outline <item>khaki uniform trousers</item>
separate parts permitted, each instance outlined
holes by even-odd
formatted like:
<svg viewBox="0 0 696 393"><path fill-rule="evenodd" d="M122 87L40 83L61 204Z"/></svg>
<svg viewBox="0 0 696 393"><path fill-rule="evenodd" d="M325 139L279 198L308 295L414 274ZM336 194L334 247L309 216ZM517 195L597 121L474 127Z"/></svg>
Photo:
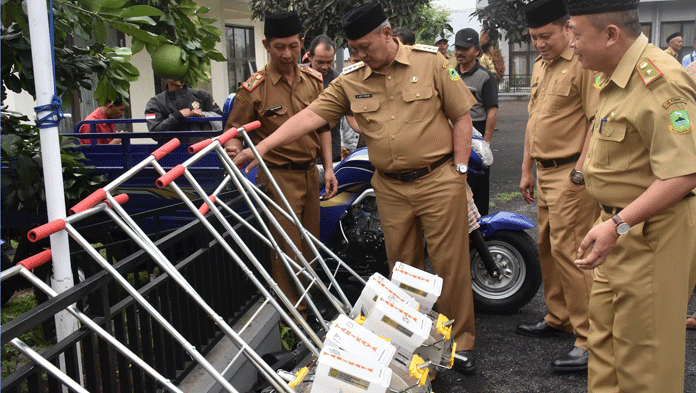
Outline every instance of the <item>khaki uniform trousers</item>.
<svg viewBox="0 0 696 393"><path fill-rule="evenodd" d="M588 378L588 392L593 393L648 393L682 393L684 389L685 335L684 319L688 301L696 281L696 198L692 197L681 201L663 213L631 228L628 234L622 235L604 263L594 270L594 280L590 302L590 316ZM611 218L611 214L602 211L598 224Z"/></svg>
<svg viewBox="0 0 696 393"><path fill-rule="evenodd" d="M423 234L428 245L428 252L435 274L443 279L442 293L437 302L438 312L455 321L453 326L452 335L458 351L473 349L475 338L474 312L469 253L468 215L466 192L467 186L466 177L455 172L451 159L427 175L409 183L384 177L377 172L372 179L372 185L376 193L378 209L384 233L389 262L391 269L397 260L425 271L425 258L423 244Z"/></svg>
<svg viewBox="0 0 696 393"><path fill-rule="evenodd" d="M587 336L589 327L588 312L588 305L592 281L592 272L580 269L573 263L578 257L577 251L584 237L591 228L599 213L599 205L586 191L578 192L573 189L568 177L575 163L571 163L557 167L545 168L537 164L538 244L545 299L548 312L544 319L551 326L559 330L573 332L576 336L575 346L587 350Z"/></svg>
<svg viewBox="0 0 696 393"><path fill-rule="evenodd" d="M270 172L305 229L315 236L319 235L320 216L318 171L315 165L311 165L305 170L297 170L270 168ZM300 298L300 293L291 275L281 260L273 250L271 256L271 270L272 276L283 292L294 305ZM270 208L271 212L308 262L314 259L314 255L306 241L302 240L300 232L294 224L285 218L276 209ZM263 183L267 185L267 192L270 198L280 206L285 207L274 188L270 184L266 175L260 169L257 176L257 183ZM299 260L275 229L271 225L270 229L272 234L284 252L299 264ZM297 307L298 311L306 310L306 304L303 302Z"/></svg>

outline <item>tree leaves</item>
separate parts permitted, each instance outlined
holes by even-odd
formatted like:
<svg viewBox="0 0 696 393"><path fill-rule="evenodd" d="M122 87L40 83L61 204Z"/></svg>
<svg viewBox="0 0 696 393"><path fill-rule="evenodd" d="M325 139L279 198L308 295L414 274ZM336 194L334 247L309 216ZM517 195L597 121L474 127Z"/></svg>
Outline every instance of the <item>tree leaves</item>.
<svg viewBox="0 0 696 393"><path fill-rule="evenodd" d="M524 7L529 1L525 0L489 0L487 7L476 10L472 15L477 17L482 23L485 31L489 33L490 38L493 42L498 40L499 30L505 31L505 38L511 43L525 43L530 41L530 38L523 11Z"/></svg>

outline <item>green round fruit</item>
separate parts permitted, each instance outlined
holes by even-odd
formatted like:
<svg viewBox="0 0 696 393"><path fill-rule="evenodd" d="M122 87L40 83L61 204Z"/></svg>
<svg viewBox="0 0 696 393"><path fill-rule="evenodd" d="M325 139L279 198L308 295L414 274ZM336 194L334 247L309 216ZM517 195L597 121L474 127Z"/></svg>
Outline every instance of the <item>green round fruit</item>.
<svg viewBox="0 0 696 393"><path fill-rule="evenodd" d="M151 54L153 71L162 78L178 78L183 76L189 70L189 64L188 60L184 61L181 59L182 49L175 45L168 44L157 47Z"/></svg>

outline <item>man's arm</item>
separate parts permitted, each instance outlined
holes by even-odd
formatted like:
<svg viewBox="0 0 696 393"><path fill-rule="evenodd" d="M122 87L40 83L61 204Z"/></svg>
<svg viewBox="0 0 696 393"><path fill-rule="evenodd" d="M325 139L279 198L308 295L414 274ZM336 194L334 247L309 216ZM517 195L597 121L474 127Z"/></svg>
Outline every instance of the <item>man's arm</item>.
<svg viewBox="0 0 696 393"><path fill-rule="evenodd" d="M494 74L487 70L489 77L482 85L482 102L487 112L484 140L489 143L491 142L497 124L498 108L498 92L497 81Z"/></svg>
<svg viewBox="0 0 696 393"><path fill-rule="evenodd" d="M574 167L575 171L582 171L585 159L588 151L591 138L592 134L593 127L592 123L588 128L584 142L582 151L580 156ZM576 184L571 181L569 176L569 180L574 187L579 191L583 190L586 186Z"/></svg>
<svg viewBox="0 0 696 393"><path fill-rule="evenodd" d="M664 180L660 179L655 180L651 186L619 213L620 218L626 223L632 226L650 219L678 202L696 187L696 173ZM586 258L574 262L581 269L592 269L602 264L613 248L619 236L616 231L614 222L610 219L592 229L583 240L578 251L581 255L591 245L592 249Z"/></svg>
<svg viewBox="0 0 696 393"><path fill-rule="evenodd" d="M469 111L453 121L453 146L454 164L468 163L471 150L471 146L473 127Z"/></svg>
<svg viewBox="0 0 696 393"><path fill-rule="evenodd" d="M172 113L166 113L160 109L160 107L156 101L158 96L152 97L146 106L145 113L147 121L147 126L149 131L166 131L175 130L179 124L186 117L190 117L193 113L190 109L186 108L179 111L175 111ZM202 112L198 111L201 116Z"/></svg>
<svg viewBox="0 0 696 393"><path fill-rule="evenodd" d="M278 147L292 142L312 131L328 125L328 122L306 107L301 111L289 119L280 127L270 135L259 143L256 148L262 157L268 152ZM234 164L239 165L248 162L250 162L246 169L247 172L258 164L252 153L249 149L245 149L234 157ZM329 155L331 150L329 145ZM332 159L329 158L329 164Z"/></svg>
<svg viewBox="0 0 696 393"><path fill-rule="evenodd" d="M321 150L321 158L324 169L325 191L325 198L331 198L337 193L338 184L333 170L332 149L332 139L330 131L319 132L318 134Z"/></svg>
<svg viewBox="0 0 696 393"><path fill-rule="evenodd" d="M494 133L496 128L497 123L498 111L498 107L491 107L487 109L487 117L485 131L484 140L489 143L491 142Z"/></svg>
<svg viewBox="0 0 696 393"><path fill-rule="evenodd" d="M533 160L531 157L530 143L531 145L530 127L528 122L525 132L525 136L523 156L522 166L521 170L520 191L524 200L527 204L534 202L535 182L533 174Z"/></svg>

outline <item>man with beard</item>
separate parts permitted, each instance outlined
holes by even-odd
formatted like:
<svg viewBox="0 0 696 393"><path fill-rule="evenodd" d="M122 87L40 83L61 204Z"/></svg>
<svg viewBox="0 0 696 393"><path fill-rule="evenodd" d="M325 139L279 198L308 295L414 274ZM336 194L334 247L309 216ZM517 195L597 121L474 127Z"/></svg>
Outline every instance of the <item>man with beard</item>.
<svg viewBox="0 0 696 393"><path fill-rule="evenodd" d="M498 111L498 92L497 81L493 73L480 65L477 59L480 53L478 33L474 29L466 28L457 32L455 36L455 55L457 62L456 70L478 102L471 108L470 112L474 128L482 134L485 141L490 144L491 140L496 128ZM487 215L489 210L489 192L490 168L485 168L482 175L468 176L468 181L473 193L473 198L480 215Z"/></svg>

